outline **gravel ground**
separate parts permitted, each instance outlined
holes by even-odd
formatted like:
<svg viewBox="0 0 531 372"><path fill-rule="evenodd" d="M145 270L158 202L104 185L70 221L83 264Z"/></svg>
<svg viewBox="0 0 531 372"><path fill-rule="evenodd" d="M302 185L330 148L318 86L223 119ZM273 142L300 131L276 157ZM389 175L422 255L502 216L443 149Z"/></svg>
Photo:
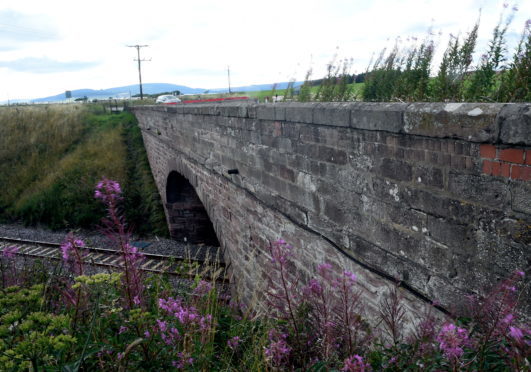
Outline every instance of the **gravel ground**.
<svg viewBox="0 0 531 372"><path fill-rule="evenodd" d="M189 244L169 239L154 237L141 239L133 235L132 240L133 245L137 246L141 252L149 253L201 259L219 257L220 261L223 261L219 247ZM32 240L45 242L60 243L64 241L68 231L53 231L39 227L27 227L17 224L0 224L0 237L5 237ZM73 230L75 236L84 240L87 246L92 246L102 248L114 248L107 237L94 231L84 230Z"/></svg>

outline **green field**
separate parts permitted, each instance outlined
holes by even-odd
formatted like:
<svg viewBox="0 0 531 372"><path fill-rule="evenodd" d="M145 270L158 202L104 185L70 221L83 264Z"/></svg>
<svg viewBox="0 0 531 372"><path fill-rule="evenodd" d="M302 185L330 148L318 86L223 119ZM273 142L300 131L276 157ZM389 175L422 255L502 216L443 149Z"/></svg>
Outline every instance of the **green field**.
<svg viewBox="0 0 531 372"><path fill-rule="evenodd" d="M167 234L164 215L150 171L136 119L131 113L107 114L100 105L52 105L45 106L0 107L0 187L3 191L0 195L0 219L5 222L18 221L28 225L44 225L54 229L64 228L91 227L101 219L102 207L92 199L94 186L102 177L114 178L125 185L125 206L138 206L129 209L128 220L138 227L138 233Z"/></svg>

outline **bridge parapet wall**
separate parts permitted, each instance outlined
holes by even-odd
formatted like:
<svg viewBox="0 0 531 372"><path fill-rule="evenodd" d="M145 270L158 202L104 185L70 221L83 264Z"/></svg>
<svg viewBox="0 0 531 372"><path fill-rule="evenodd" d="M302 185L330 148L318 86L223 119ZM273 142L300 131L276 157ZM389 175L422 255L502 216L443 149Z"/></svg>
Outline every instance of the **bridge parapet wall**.
<svg viewBox="0 0 531 372"><path fill-rule="evenodd" d="M392 278L402 280L415 296L436 300L449 309L463 295L481 291L517 269L528 270L531 263L529 245L531 241L531 104L437 103L305 103L259 105L239 103L231 104L135 107L133 111L139 119L151 164L161 195L165 196L166 178L170 170L178 170L193 184L206 207L244 296L252 292L264 280L260 273L268 241L282 237L301 250L298 271L309 277L316 264L327 261L361 274L374 304ZM228 169L238 169L238 174L228 175Z"/></svg>

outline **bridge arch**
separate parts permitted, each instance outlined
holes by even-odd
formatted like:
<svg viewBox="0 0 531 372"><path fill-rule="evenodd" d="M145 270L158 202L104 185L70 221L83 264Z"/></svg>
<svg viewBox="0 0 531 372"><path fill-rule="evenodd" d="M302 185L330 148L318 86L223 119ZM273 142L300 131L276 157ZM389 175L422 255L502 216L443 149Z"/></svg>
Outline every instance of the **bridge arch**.
<svg viewBox="0 0 531 372"><path fill-rule="evenodd" d="M192 184L182 175L176 171L171 171L167 177L166 188L166 209L168 216L168 220L171 237L176 240L196 244L202 243L207 245L216 246L220 245L211 221L203 204L197 194Z"/></svg>

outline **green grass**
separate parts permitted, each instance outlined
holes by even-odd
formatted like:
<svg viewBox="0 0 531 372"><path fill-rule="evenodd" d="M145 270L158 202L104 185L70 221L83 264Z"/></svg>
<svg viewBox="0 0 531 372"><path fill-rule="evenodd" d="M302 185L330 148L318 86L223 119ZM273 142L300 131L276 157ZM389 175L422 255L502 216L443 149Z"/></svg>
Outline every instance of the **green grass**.
<svg viewBox="0 0 531 372"><path fill-rule="evenodd" d="M0 109L0 187L3 191L0 196L0 219L4 221L20 221L27 225L44 225L54 229L84 227L91 227L97 224L102 214L102 207L93 198L94 185L103 177L115 179L124 184L126 202L136 206L128 217L132 224L139 226L138 233L167 234L162 206L152 179L140 134L134 116L129 113L105 114L95 105L55 105L51 106L5 107Z"/></svg>

